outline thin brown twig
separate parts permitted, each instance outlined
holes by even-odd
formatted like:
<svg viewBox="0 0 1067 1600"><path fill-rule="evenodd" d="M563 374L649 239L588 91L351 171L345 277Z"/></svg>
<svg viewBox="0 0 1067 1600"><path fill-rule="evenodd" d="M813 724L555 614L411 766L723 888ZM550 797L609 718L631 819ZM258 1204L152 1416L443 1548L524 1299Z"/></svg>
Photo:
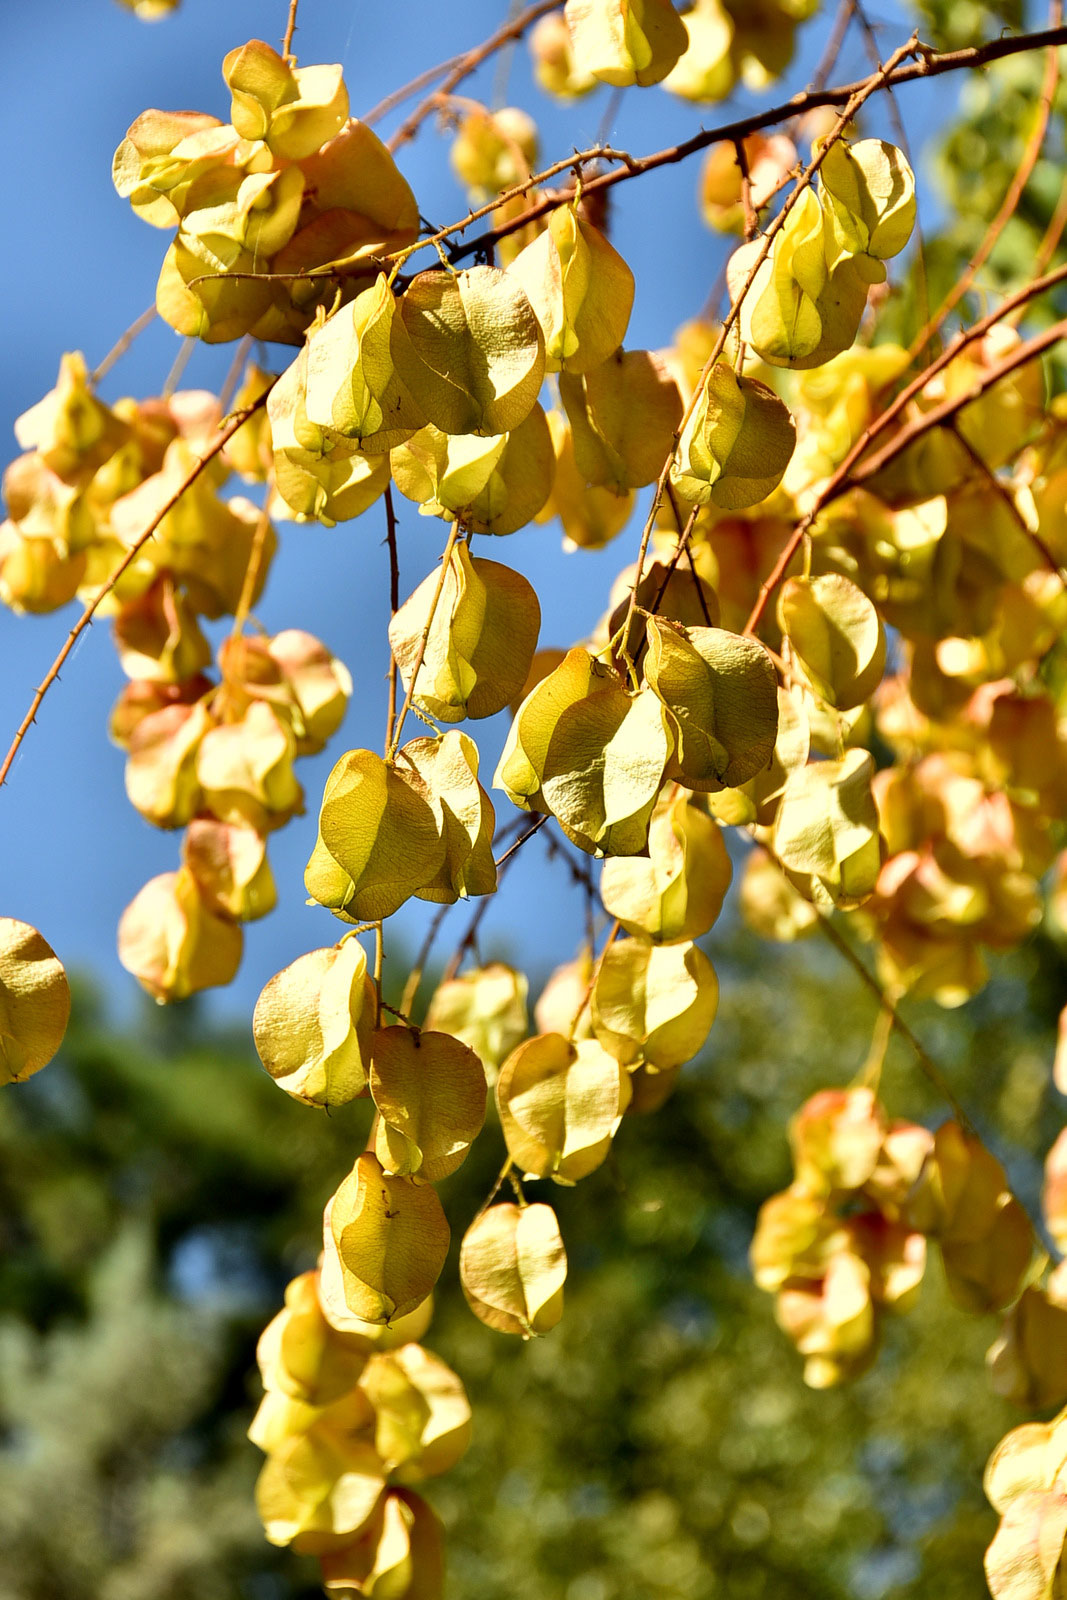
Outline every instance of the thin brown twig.
<svg viewBox="0 0 1067 1600"><path fill-rule="evenodd" d="M816 92L824 87L835 68L846 38L850 24L856 12L856 0L840 0L827 43L808 88L810 92Z"/></svg>
<svg viewBox="0 0 1067 1600"><path fill-rule="evenodd" d="M263 503L256 525L237 606L235 610L231 635L235 639L239 638L249 615L262 568L268 533L271 527L269 506L273 487L273 472L269 472L266 480Z"/></svg>
<svg viewBox="0 0 1067 1600"><path fill-rule="evenodd" d="M188 337L183 340L161 390L161 398L168 401L175 392L198 342L196 338Z"/></svg>
<svg viewBox="0 0 1067 1600"><path fill-rule="evenodd" d="M35 720L44 698L82 634L91 623L98 608L155 533L165 518L213 459L217 457L228 441L249 418L264 405L270 392L269 388L252 403L233 416L203 456L199 458L182 482L131 546L93 598L85 607L32 698L30 705L17 730L0 769L0 788L4 784L28 730Z"/></svg>
<svg viewBox="0 0 1067 1600"><path fill-rule="evenodd" d="M94 386L100 382L130 347L136 338L150 325L158 314L154 302L133 321L89 376L89 385Z"/></svg>
<svg viewBox="0 0 1067 1600"><path fill-rule="evenodd" d="M391 483L386 486L384 495L390 568L390 604L391 616L395 616L399 608L399 568L397 538L397 523ZM395 654L390 647L390 663L388 673L388 699L385 746L387 752L392 746L396 717L398 670Z"/></svg>
<svg viewBox="0 0 1067 1600"><path fill-rule="evenodd" d="M401 125L387 142L387 148L394 153L401 146L413 138L426 118L460 83L509 41L520 38L527 29L542 16L559 8L560 0L537 0L517 16L509 20L485 41L457 58L437 90L425 98Z"/></svg>
<svg viewBox="0 0 1067 1600"><path fill-rule="evenodd" d="M1035 124L1001 205L964 271L913 341L908 353L912 361L972 287L978 273L989 257L1007 224L1014 215L1041 153L1047 133L1059 78L1059 54L1056 45L1049 45L1046 68L1037 109ZM1055 30L1063 20L1063 0L1051 0L1050 23Z"/></svg>
<svg viewBox="0 0 1067 1600"><path fill-rule="evenodd" d="M744 140L734 140L735 162L740 173L745 242L749 242L759 230L758 216L753 204L751 176Z"/></svg>
<svg viewBox="0 0 1067 1600"><path fill-rule="evenodd" d="M292 46L297 20L297 15L299 0L290 0L286 28L282 43L281 53L287 60L293 58Z"/></svg>

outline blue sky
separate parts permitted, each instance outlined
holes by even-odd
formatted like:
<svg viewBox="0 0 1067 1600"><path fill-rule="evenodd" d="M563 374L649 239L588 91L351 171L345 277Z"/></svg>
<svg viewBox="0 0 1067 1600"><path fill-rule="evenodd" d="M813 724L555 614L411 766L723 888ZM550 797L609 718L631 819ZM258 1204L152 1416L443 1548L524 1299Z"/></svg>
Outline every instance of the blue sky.
<svg viewBox="0 0 1067 1600"><path fill-rule="evenodd" d="M5 5L0 135L7 157L0 174L9 244L0 257L0 435L14 456L13 420L52 386L61 352L80 348L92 366L151 300L167 236L141 223L112 189L109 163L129 123L147 106L228 112L219 66L226 51L254 36L279 44L286 0L185 0L177 15L151 26L140 23L111 0L37 0L31 5ZM50 695L0 798L0 911L37 925L70 968L93 971L121 1011L140 994L115 955L115 928L122 910L148 877L177 865L180 837L152 829L130 808L123 789L123 756L105 736L108 711L123 682L106 623L91 628ZM383 729L387 571L382 507L332 530L282 524L281 544L258 615L269 631L298 626L317 634L348 664L358 685L347 719L325 755L298 764L309 808L270 843L280 902L277 912L246 930L245 961L236 984L209 997L214 1016L246 1018L265 979L305 950L333 941L341 930L325 911L305 906L302 873L313 842L322 783L336 757L353 746L380 748ZM449 10L417 0L403 8L357 5L354 0L301 0L296 48L302 63L342 61L356 115L424 68L488 36L505 14L499 0L475 0ZM636 272L637 293L627 346L663 346L678 323L699 310L722 264L724 244L697 221L694 205L697 163L662 170L615 190L612 238ZM639 516L606 552L563 554L556 523L483 544L483 553L524 570L542 595L542 643L568 645L586 634L601 614L613 576L637 553ZM535 839L520 856L486 922L485 948L527 961L537 970L569 956L581 938L582 906L562 867L551 865ZM44 618L18 618L0 609L0 752L78 612L72 607ZM656 89L628 93L608 137L635 154L670 144L751 104L745 96L703 111ZM597 141L610 90L561 109L533 86L522 46L512 60L509 98L536 115L546 161ZM399 159L426 215L438 223L461 217L467 205L447 166L447 143L429 125ZM102 391L106 399L158 393L179 345L175 335L157 321L119 365ZM429 572L446 536L443 525L401 501L401 583L404 596ZM908 128L919 145L953 102L944 82L901 91ZM796 62L773 99L804 86L819 55L832 9L805 28ZM226 349L196 351L183 379L187 387L218 387L231 355ZM417 944L430 909L416 902L394 918L393 950ZM488 783L505 730L499 718L471 727L483 751L483 781ZM884 53L905 39L913 24L897 4L882 5ZM862 43L854 37L843 55L836 82L868 70ZM465 93L490 97L492 72L465 85ZM514 814L504 795L493 794L502 823ZM450 918L457 938L469 914L460 906Z"/></svg>

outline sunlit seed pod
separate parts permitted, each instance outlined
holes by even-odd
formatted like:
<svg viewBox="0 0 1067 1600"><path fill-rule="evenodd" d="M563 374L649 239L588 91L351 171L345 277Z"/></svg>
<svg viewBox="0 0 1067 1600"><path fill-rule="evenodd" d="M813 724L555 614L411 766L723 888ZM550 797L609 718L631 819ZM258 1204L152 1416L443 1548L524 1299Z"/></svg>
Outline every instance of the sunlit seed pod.
<svg viewBox="0 0 1067 1600"><path fill-rule="evenodd" d="M633 511L635 496L632 490L619 493L609 488L588 484L576 466L570 422L564 413L553 410L546 414L555 453L555 470L551 494L535 520L544 523L558 516L564 531L564 548L568 550L581 548L596 549L606 545L623 530Z"/></svg>
<svg viewBox="0 0 1067 1600"><path fill-rule="evenodd" d="M297 520L317 520L329 525L359 516L382 495L390 480L388 455L364 456L353 448L329 457L301 442L300 429L307 355L305 348L274 386L267 404L274 451L272 511L278 501Z"/></svg>
<svg viewBox="0 0 1067 1600"><path fill-rule="evenodd" d="M56 387L14 421L14 431L19 444L25 450L36 450L45 467L70 483L95 471L127 440L129 426L93 393L84 356L79 351L62 355Z"/></svg>
<svg viewBox="0 0 1067 1600"><path fill-rule="evenodd" d="M632 935L664 944L693 940L708 932L720 913L733 871L718 824L694 806L685 790L665 788L658 799L649 825L648 858L615 858L604 863L599 890L606 910Z"/></svg>
<svg viewBox="0 0 1067 1600"><path fill-rule="evenodd" d="M578 98L597 87L597 78L580 64L576 58L569 30L561 12L551 12L539 20L529 34L529 47L536 81L545 92L563 100Z"/></svg>
<svg viewBox="0 0 1067 1600"><path fill-rule="evenodd" d="M698 1054L707 1039L717 1011L719 990L715 971L708 957L693 943L655 946L633 938L614 942L605 951L599 965L591 1001L593 1029L601 1045L627 1067L643 1061L664 1071L681 1066Z"/></svg>
<svg viewBox="0 0 1067 1600"><path fill-rule="evenodd" d="M661 559L646 563L639 579L636 564L618 573L610 593L610 601L615 604L597 630L596 641L613 642L615 664L621 672L626 670L626 656L641 669L647 644L647 623L649 612L663 622L679 623L684 627L717 627L720 619L719 602L714 589L701 575L676 562L672 569L669 561ZM628 629L624 632L632 597L635 602Z"/></svg>
<svg viewBox="0 0 1067 1600"><path fill-rule="evenodd" d="M814 933L818 926L819 915L814 905L803 896L791 881L789 875L766 850L756 847L746 858L740 881L738 903L745 924L761 938L783 942L791 942Z"/></svg>
<svg viewBox="0 0 1067 1600"><path fill-rule="evenodd" d="M537 126L528 113L517 107L509 106L492 111L478 106L460 118L449 154L451 167L460 181L482 199L526 181L536 169L539 150Z"/></svg>
<svg viewBox="0 0 1067 1600"><path fill-rule="evenodd" d="M194 817L187 827L183 841L182 862L193 874L202 897L209 908L217 914L241 922L257 920L275 908L277 894L263 836L247 824L221 822L211 817Z"/></svg>
<svg viewBox="0 0 1067 1600"><path fill-rule="evenodd" d="M646 690L632 696L614 671L601 665L585 650L577 648L529 694L517 712L493 781L522 809L548 810L555 815L570 839L591 854L637 854L645 845L649 820L670 751L670 741L660 703Z"/></svg>
<svg viewBox="0 0 1067 1600"><path fill-rule="evenodd" d="M273 453L269 420L265 409L261 406L237 431L228 441L223 451L224 459L247 483L264 482L270 471ZM246 409L260 399L268 387L272 385L277 375L266 371L254 363L250 363L234 396L232 406L235 413Z"/></svg>
<svg viewBox="0 0 1067 1600"><path fill-rule="evenodd" d="M62 1042L69 1018L71 998L65 970L46 940L30 924L4 916L0 920L0 1083L16 1083L38 1071L54 1057Z"/></svg>
<svg viewBox="0 0 1067 1600"><path fill-rule="evenodd" d="M769 656L758 641L717 628L690 627L684 630L653 617L647 621L648 649L644 670L647 683L666 708L674 737L674 755L667 773L694 790L706 792L743 783L767 766L773 753L778 723L777 678Z"/></svg>
<svg viewBox="0 0 1067 1600"><path fill-rule="evenodd" d="M546 230L521 252L507 270L522 286L544 330L547 370L582 374L602 364L620 347L626 335L634 294L634 278L627 264L600 231L583 219L576 205L558 207L551 213Z"/></svg>
<svg viewBox="0 0 1067 1600"><path fill-rule="evenodd" d="M64 555L50 538L23 537L17 524L8 519L0 524L0 600L16 613L44 614L68 604L75 596L85 577L87 558L86 551Z"/></svg>
<svg viewBox="0 0 1067 1600"><path fill-rule="evenodd" d="M857 906L873 892L881 865L881 847L877 814L870 788L874 761L866 750L852 748L840 759L814 762L790 774L779 802L773 837L773 850L783 866L793 873L808 875L819 883L836 906Z"/></svg>
<svg viewBox="0 0 1067 1600"><path fill-rule="evenodd" d="M309 952L269 980L257 1000L252 1025L256 1049L265 1068L286 1092L308 1104L327 1108L342 1105L364 1093L368 1082L370 1041L376 1018L376 992L368 975L366 956L357 939L347 938L339 946Z"/></svg>
<svg viewBox="0 0 1067 1600"><path fill-rule="evenodd" d="M494 1084L502 1062L528 1033L527 980L521 972L501 962L493 962L443 980L432 995L426 1014L425 1028L449 1034L472 1049L480 1060L489 1086Z"/></svg>
<svg viewBox="0 0 1067 1600"><path fill-rule="evenodd" d="M155 712L174 705L193 705L213 689L212 681L202 674L177 684L170 684L152 680L135 680L127 683L113 705L108 726L109 738L121 748L128 749L134 733L139 724Z"/></svg>
<svg viewBox="0 0 1067 1600"><path fill-rule="evenodd" d="M303 810L303 790L294 773L295 743L291 730L266 702L252 702L239 721L210 728L201 739L197 759L197 772L205 807L222 821L244 822L262 832L277 828Z"/></svg>
<svg viewBox="0 0 1067 1600"><path fill-rule="evenodd" d="M373 1595L396 1596L400 1600L442 1600L444 1577L443 1529L434 1510L412 1490L388 1489L373 1518L355 1542L320 1557L323 1586L331 1600L356 1600Z"/></svg>
<svg viewBox="0 0 1067 1600"><path fill-rule="evenodd" d="M372 751L350 751L337 762L326 782L320 815L318 840L304 874L309 895L347 922L375 921L391 914L442 869L446 848L432 808L418 792Z"/></svg>
<svg viewBox="0 0 1067 1600"><path fill-rule="evenodd" d="M559 1033L535 1037L518 1046L504 1063L496 1085L496 1098L508 1152L521 1173L538 1178L550 1177L561 1183L573 1184L603 1163L631 1096L629 1077L622 1064L591 1038L574 1043Z"/></svg>
<svg viewBox="0 0 1067 1600"><path fill-rule="evenodd" d="M131 732L125 774L125 787L130 802L148 821L159 827L170 828L184 826L203 806L203 794L197 770L201 741L214 725L205 704L198 702L191 705L180 703L168 705L141 718Z"/></svg>
<svg viewBox="0 0 1067 1600"><path fill-rule="evenodd" d="M475 1219L465 1234L460 1251L460 1281L469 1307L480 1320L496 1330L528 1338L551 1331L563 1314L563 1290L568 1264L553 1208L541 1203L522 1207L506 1202L490 1206Z"/></svg>
<svg viewBox="0 0 1067 1600"><path fill-rule="evenodd" d="M780 1290L776 1305L777 1321L805 1358L804 1380L812 1388L832 1387L863 1370L873 1358L876 1349L877 1327L870 1289L870 1272L865 1262L845 1248L832 1254L820 1279L792 1279Z"/></svg>
<svg viewBox="0 0 1067 1600"><path fill-rule="evenodd" d="M153 226L168 228L179 225L192 187L217 166L233 164L243 142L234 128L207 114L195 112L169 112L152 109L141 114L129 128L113 159L112 178L118 195L129 199L134 213Z"/></svg>
<svg viewBox="0 0 1067 1600"><path fill-rule="evenodd" d="M828 149L819 171L819 184L827 198L843 252L864 254L880 260L890 259L904 249L913 231L916 215L915 182L911 167L900 149L884 140L868 139L853 143L840 139Z"/></svg>
<svg viewBox="0 0 1067 1600"><path fill-rule="evenodd" d="M248 1439L265 1453L272 1455L284 1450L292 1438L308 1435L332 1445L338 1452L338 1468L351 1456L357 1471L366 1458L366 1447L372 1442L374 1418L370 1400L351 1378L342 1395L324 1404L314 1404L294 1398L280 1387L267 1386L247 1432ZM360 1361L364 1364L371 1348L364 1340Z"/></svg>
<svg viewBox="0 0 1067 1600"><path fill-rule="evenodd" d="M663 81L688 46L688 35L681 19L669 0L567 0L565 15L576 62L599 81L618 87L651 85Z"/></svg>
<svg viewBox="0 0 1067 1600"><path fill-rule="evenodd" d="M793 1277L818 1277L823 1265L827 1238L834 1232L835 1222L827 1209L824 1196L812 1194L800 1184L794 1183L788 1188L770 1197L761 1205L750 1251L750 1262L755 1283L764 1291L775 1292Z"/></svg>
<svg viewBox="0 0 1067 1600"><path fill-rule="evenodd" d="M330 1202L330 1227L344 1274L344 1294L350 1310L368 1322L389 1323L415 1309L429 1295L442 1269L451 1235L435 1190L424 1182L386 1172L373 1154L363 1153Z"/></svg>
<svg viewBox="0 0 1067 1600"><path fill-rule="evenodd" d="M160 1004L176 1001L205 988L229 984L237 972L244 943L240 926L215 914L206 904L191 873L184 867L178 871L161 874L149 880L122 914L118 930L118 952L121 963Z"/></svg>
<svg viewBox="0 0 1067 1600"><path fill-rule="evenodd" d="M791 1120L789 1131L797 1182L810 1193L860 1189L873 1176L888 1130L888 1118L870 1088L856 1088L843 1090L824 1090L811 1097Z"/></svg>
<svg viewBox="0 0 1067 1600"><path fill-rule="evenodd" d="M337 1332L324 1318L317 1295L317 1274L309 1271L293 1279L286 1289L284 1307L265 1328L257 1344L257 1360L264 1386L313 1407L324 1407L343 1396L356 1385L367 1363L371 1348L362 1339Z"/></svg>
<svg viewBox="0 0 1067 1600"><path fill-rule="evenodd" d="M535 313L520 285L501 270L483 265L456 274L437 269L416 275L405 291L393 324L392 355L397 374L431 423L449 434L498 435L518 427L534 407L545 369L544 340Z"/></svg>
<svg viewBox="0 0 1067 1600"><path fill-rule="evenodd" d="M596 368L581 375L564 372L560 378L560 396L572 428L575 466L587 483L607 487L620 495L654 481L662 468L683 413L679 389L661 357L645 350L619 350Z"/></svg>
<svg viewBox="0 0 1067 1600"><path fill-rule="evenodd" d="M398 1175L415 1174L433 1184L459 1168L485 1121L486 1079L480 1060L468 1046L446 1033L393 1026L377 1030L369 1039L369 1089L379 1114L375 1134L374 1150L385 1171Z"/></svg>
<svg viewBox="0 0 1067 1600"><path fill-rule="evenodd" d="M411 740L397 752L395 774L423 799L432 814L443 845L443 858L437 872L414 890L417 897L437 903L453 903L459 898L494 893L498 879L492 851L495 817L493 806L478 780L479 752L472 738L456 729L439 737Z"/></svg>
<svg viewBox="0 0 1067 1600"><path fill-rule="evenodd" d="M163 575L141 596L126 603L114 618L114 636L120 663L128 677L176 683L193 676L211 663L211 647L199 626L195 612L187 599L169 576Z"/></svg>
<svg viewBox="0 0 1067 1600"><path fill-rule="evenodd" d="M390 452L390 464L397 489L420 506L420 514L438 516L449 522L459 519L468 531L506 536L538 517L551 491L556 461L544 411L536 403L522 422L507 433L493 436L451 435L429 425Z"/></svg>
<svg viewBox="0 0 1067 1600"><path fill-rule="evenodd" d="M683 429L671 470L671 480L679 495L692 504L712 504L732 511L760 503L778 487L794 452L796 427L785 404L765 384L738 374L725 362L718 362L708 376L699 399Z"/></svg>
<svg viewBox="0 0 1067 1600"><path fill-rule="evenodd" d="M681 56L664 81L664 87L686 99L700 103L716 102L725 98L734 86L735 68L731 55L734 27L730 14L718 0L698 0L692 8L681 16L688 42Z"/></svg>
<svg viewBox="0 0 1067 1600"><path fill-rule="evenodd" d="M432 1320L434 1303L432 1292L410 1312L396 1317L388 1324L370 1322L356 1315L349 1307L346 1296L346 1286L351 1276L341 1261L331 1227L332 1199L325 1208L323 1220L323 1247L319 1269L318 1294L320 1306L328 1323L339 1332L357 1337L370 1347L379 1350L391 1350L421 1339L425 1334Z"/></svg>
<svg viewBox="0 0 1067 1600"><path fill-rule="evenodd" d="M298 629L284 629L268 642L268 653L277 666L289 698L285 711L295 738L297 755L313 754L324 748L342 721L353 689L352 678L346 666L312 635Z"/></svg>
<svg viewBox="0 0 1067 1600"><path fill-rule="evenodd" d="M391 450L425 425L426 418L396 373L391 352L392 328L397 312L395 299L384 275L380 273L376 283L311 331L307 342L304 412L309 424L322 430L324 445L348 440L370 456Z"/></svg>
<svg viewBox="0 0 1067 1600"><path fill-rule="evenodd" d="M338 134L348 115L348 99L340 65L291 68L286 60L262 41L254 40L228 53L223 62L223 77L232 94L231 122L244 139L264 141L273 154L284 161L300 162Z"/></svg>
<svg viewBox="0 0 1067 1600"><path fill-rule="evenodd" d="M358 1382L373 1404L375 1416L374 1444L394 1483L411 1485L452 1469L467 1450L471 1433L471 1409L462 1381L440 1358L412 1342L392 1352L373 1353Z"/></svg>
<svg viewBox="0 0 1067 1600"><path fill-rule="evenodd" d="M849 579L835 572L810 578L789 578L780 590L777 607L779 623L804 676L818 697L843 711L862 704L872 696L884 673L886 646L884 628L872 601Z"/></svg>
<svg viewBox="0 0 1067 1600"><path fill-rule="evenodd" d="M531 692L564 661L567 651L552 646L535 651L522 691L509 703L509 709L513 718L523 702Z"/></svg>
<svg viewBox="0 0 1067 1600"><path fill-rule="evenodd" d="M1062 1404L1067 1398L1067 1306L1053 1299L1040 1287L1028 1286L1014 1305L1008 1309L997 1338L987 1353L986 1361L990 1384L995 1393L1017 1405L1036 1410Z"/></svg>
<svg viewBox="0 0 1067 1600"><path fill-rule="evenodd" d="M698 198L702 217L706 224L717 231L741 233L745 225L742 172L738 164L736 147L729 140L711 146L702 165ZM767 203L780 182L797 163L797 150L791 139L784 135L754 133L743 141L746 164L749 174L751 204L757 210Z"/></svg>
<svg viewBox="0 0 1067 1600"><path fill-rule="evenodd" d="M543 989L534 1009L534 1020L539 1034L559 1033L576 1041L593 1037L590 1004L595 965L591 952L587 948L575 960L562 964L553 971Z"/></svg>
<svg viewBox="0 0 1067 1600"><path fill-rule="evenodd" d="M431 573L394 615L389 627L389 641L406 691L411 689L416 663L421 656L414 701L436 720L448 723L491 716L509 704L525 684L534 655L540 623L540 607L534 589L522 575L499 563L472 557L465 542L455 544L436 609L430 611L439 575Z"/></svg>
<svg viewBox="0 0 1067 1600"><path fill-rule="evenodd" d="M386 1486L385 1470L371 1442L339 1441L311 1432L294 1436L267 1457L256 1484L256 1502L267 1539L275 1545L288 1545L306 1554L321 1554L344 1547L353 1540L374 1516Z"/></svg>

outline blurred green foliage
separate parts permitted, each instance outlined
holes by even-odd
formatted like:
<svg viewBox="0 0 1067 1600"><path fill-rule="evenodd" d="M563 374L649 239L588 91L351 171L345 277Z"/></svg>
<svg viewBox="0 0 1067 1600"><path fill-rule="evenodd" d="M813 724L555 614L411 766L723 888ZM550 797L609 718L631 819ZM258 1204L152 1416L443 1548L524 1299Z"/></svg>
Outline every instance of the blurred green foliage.
<svg viewBox="0 0 1067 1600"><path fill-rule="evenodd" d="M448 1526L453 1595L489 1600L770 1600L893 1600L906 1596L959 1600L982 1592L981 1555L996 1523L979 1489L986 1453L1018 1415L989 1392L982 1365L995 1320L966 1318L946 1303L935 1261L915 1312L892 1323L879 1364L850 1388L816 1395L802 1386L799 1361L774 1324L770 1298L753 1289L745 1259L759 1202L789 1179L785 1121L815 1087L848 1082L864 1062L874 1019L871 1000L828 947L769 950L728 924L710 946L723 978L723 1006L707 1052L660 1114L627 1120L610 1163L573 1190L553 1189L572 1264L563 1325L527 1347L488 1331L466 1311L449 1262L428 1343L459 1369L471 1392L477 1427L468 1458L429 1489ZM327 1117L286 1098L257 1066L243 1037L205 1037L193 1010L149 1014L133 1035L115 1036L83 990L62 1056L0 1102L0 1600L307 1600L319 1593L314 1564L265 1545L250 1499L260 1457L242 1438L258 1391L253 1347L289 1276L314 1262L321 1206L364 1141L367 1104ZM962 1013L921 1012L919 1027L1025 1195L1035 1198L1042 1156L1063 1118L1047 1086L1053 1024L1065 973L1052 945L1035 943ZM488 1190L500 1158L499 1134L490 1127L443 1194L457 1237ZM892 1046L882 1085L890 1111L936 1122L945 1114L904 1049Z"/></svg>

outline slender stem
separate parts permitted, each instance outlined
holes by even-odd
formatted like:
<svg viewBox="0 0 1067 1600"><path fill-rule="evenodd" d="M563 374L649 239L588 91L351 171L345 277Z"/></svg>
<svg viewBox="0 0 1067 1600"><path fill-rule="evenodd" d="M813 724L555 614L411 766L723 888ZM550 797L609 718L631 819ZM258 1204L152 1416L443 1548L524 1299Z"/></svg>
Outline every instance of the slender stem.
<svg viewBox="0 0 1067 1600"><path fill-rule="evenodd" d="M388 745L385 760L391 763L395 757L406 717L412 703L419 673L423 663L435 614L451 564L451 556L462 530L458 520L451 527L445 549L442 556L440 569L416 655L409 686Z"/></svg>
<svg viewBox="0 0 1067 1600"><path fill-rule="evenodd" d="M166 400L174 394L197 344L199 340L189 337L184 339L164 383L161 393L161 397Z"/></svg>
<svg viewBox="0 0 1067 1600"><path fill-rule="evenodd" d="M273 485L273 471L266 478L263 507L257 520L238 603L235 611L231 635L235 639L240 637L251 608L261 573L268 535L271 526L269 508Z"/></svg>
<svg viewBox="0 0 1067 1600"><path fill-rule="evenodd" d="M297 15L299 0L290 0L287 22L281 52L286 59L294 59L292 52L292 44L297 22Z"/></svg>
<svg viewBox="0 0 1067 1600"><path fill-rule="evenodd" d="M390 567L390 602L391 616L395 616L399 608L399 571L397 537L397 525L391 483L386 486L384 494ZM395 654L390 648L390 663L388 673L388 699L385 748L388 753L392 746L396 717L398 670Z"/></svg>
<svg viewBox="0 0 1067 1600"><path fill-rule="evenodd" d="M382 1009L381 994L384 959L384 947L383 924L379 920L375 925L375 962L373 979L375 992L376 1010L376 1027L381 1027L381 1013Z"/></svg>
<svg viewBox="0 0 1067 1600"><path fill-rule="evenodd" d="M220 419L226 416L236 391L253 342L250 335L245 335L239 342L219 395L219 415Z"/></svg>
<svg viewBox="0 0 1067 1600"><path fill-rule="evenodd" d="M144 311L125 331L90 375L89 383L94 386L100 382L130 347L136 338L150 325L157 315L154 303Z"/></svg>
<svg viewBox="0 0 1067 1600"><path fill-rule="evenodd" d="M266 403L269 388L254 401L234 415L212 444L130 547L93 598L85 607L32 698L30 705L15 734L0 769L0 788L4 784L28 730L34 722L43 701L81 635L91 623L99 606L139 555L166 517L209 464L245 422Z"/></svg>
<svg viewBox="0 0 1067 1600"><path fill-rule="evenodd" d="M567 1037L573 1040L584 1012L589 1005L609 950L621 930L621 922L616 918L609 931L605 943L595 963L587 986L569 1027Z"/></svg>

